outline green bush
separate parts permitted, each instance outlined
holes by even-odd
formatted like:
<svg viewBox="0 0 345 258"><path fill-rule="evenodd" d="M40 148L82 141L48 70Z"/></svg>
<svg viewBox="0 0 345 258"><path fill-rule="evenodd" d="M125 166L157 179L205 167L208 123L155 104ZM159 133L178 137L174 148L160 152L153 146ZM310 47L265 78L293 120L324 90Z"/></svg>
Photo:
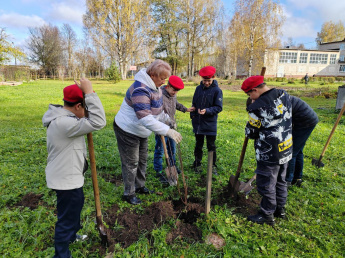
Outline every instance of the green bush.
<svg viewBox="0 0 345 258"><path fill-rule="evenodd" d="M295 84L295 78L289 78L288 80L288 84Z"/></svg>
<svg viewBox="0 0 345 258"><path fill-rule="evenodd" d="M285 82L288 80L284 77L276 77L276 82Z"/></svg>
<svg viewBox="0 0 345 258"><path fill-rule="evenodd" d="M114 61L108 69L106 69L105 74L105 78L109 81L114 81L114 83L116 83L120 81L121 80L121 76L118 70L118 68L115 63Z"/></svg>
<svg viewBox="0 0 345 258"><path fill-rule="evenodd" d="M335 81L344 81L344 77L335 77Z"/></svg>

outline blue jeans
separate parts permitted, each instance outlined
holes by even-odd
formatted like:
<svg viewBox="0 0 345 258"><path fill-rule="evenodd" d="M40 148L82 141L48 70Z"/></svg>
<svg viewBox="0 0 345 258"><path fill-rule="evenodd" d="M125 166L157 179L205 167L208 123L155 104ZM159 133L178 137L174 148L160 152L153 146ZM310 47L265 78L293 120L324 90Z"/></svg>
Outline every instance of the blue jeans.
<svg viewBox="0 0 345 258"><path fill-rule="evenodd" d="M56 223L55 230L55 253L54 258L62 258L71 257L71 254L69 250L69 244L76 239L76 234L81 227L80 222L80 216L84 203L84 198L83 187L75 189L69 190L55 190L57 198L57 215L58 219Z"/></svg>
<svg viewBox="0 0 345 258"><path fill-rule="evenodd" d="M293 143L293 152L292 159L289 161L286 176L286 181L291 183L293 179L294 180L301 179L303 175L303 168L304 160L303 150L307 140L315 127L316 126L312 126L312 127L297 129L298 130L294 129L292 131Z"/></svg>
<svg viewBox="0 0 345 258"><path fill-rule="evenodd" d="M164 151L163 146L160 135L155 135L156 145L155 143L154 162L154 171L159 172L163 170L162 160L164 156ZM167 150L168 152L170 165L172 166L176 165L176 160L175 155L176 149L176 145L175 141L168 137L164 137L165 139Z"/></svg>

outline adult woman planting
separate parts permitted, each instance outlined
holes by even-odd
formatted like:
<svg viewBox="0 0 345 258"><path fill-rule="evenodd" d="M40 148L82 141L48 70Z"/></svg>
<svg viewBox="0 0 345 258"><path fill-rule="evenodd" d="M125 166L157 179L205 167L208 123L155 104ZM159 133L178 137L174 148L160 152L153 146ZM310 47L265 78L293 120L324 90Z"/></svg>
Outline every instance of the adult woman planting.
<svg viewBox="0 0 345 258"><path fill-rule="evenodd" d="M163 112L163 98L162 93L159 87L163 85L166 79L170 76L171 70L170 65L163 61L158 59L151 63L147 69L143 68L135 75L135 81L129 88L119 111L115 117L113 126L117 140L119 152L121 159L122 173L124 185L124 193L123 198L128 202L135 205L141 203L140 199L136 197L136 193L147 194L152 193L145 186L148 145L148 138L152 132L172 138L177 144L182 140L182 136L177 132L164 123L170 118Z"/></svg>

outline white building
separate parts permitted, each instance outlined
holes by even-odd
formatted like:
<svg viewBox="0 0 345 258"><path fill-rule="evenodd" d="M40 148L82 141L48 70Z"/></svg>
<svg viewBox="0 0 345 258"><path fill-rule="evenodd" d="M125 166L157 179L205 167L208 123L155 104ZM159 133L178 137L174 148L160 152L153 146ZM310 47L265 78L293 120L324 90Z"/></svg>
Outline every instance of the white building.
<svg viewBox="0 0 345 258"><path fill-rule="evenodd" d="M328 77L345 76L345 40L326 43L321 43L318 50L305 50L289 48L280 49L272 51L267 49L265 57L264 64L267 68L265 76L268 77L289 77L302 78L307 72L309 76L326 76Z"/></svg>

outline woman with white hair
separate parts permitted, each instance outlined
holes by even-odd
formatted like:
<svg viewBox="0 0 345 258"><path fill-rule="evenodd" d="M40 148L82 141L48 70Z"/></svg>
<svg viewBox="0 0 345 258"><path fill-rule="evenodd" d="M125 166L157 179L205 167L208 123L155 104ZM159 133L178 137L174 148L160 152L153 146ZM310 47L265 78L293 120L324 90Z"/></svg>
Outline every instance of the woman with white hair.
<svg viewBox="0 0 345 258"><path fill-rule="evenodd" d="M149 194L152 192L145 187L146 171L148 152L148 138L153 131L156 134L167 136L178 143L182 140L181 134L174 130L164 123L170 118L163 112L163 99L162 92L159 87L163 85L171 73L171 68L168 63L158 59L149 65L147 69L143 68L134 77L135 81L129 88L119 111L115 117L113 126L117 140L121 161L122 173L124 185L124 200L134 205L142 203L140 199L136 197L136 193L145 194Z"/></svg>

